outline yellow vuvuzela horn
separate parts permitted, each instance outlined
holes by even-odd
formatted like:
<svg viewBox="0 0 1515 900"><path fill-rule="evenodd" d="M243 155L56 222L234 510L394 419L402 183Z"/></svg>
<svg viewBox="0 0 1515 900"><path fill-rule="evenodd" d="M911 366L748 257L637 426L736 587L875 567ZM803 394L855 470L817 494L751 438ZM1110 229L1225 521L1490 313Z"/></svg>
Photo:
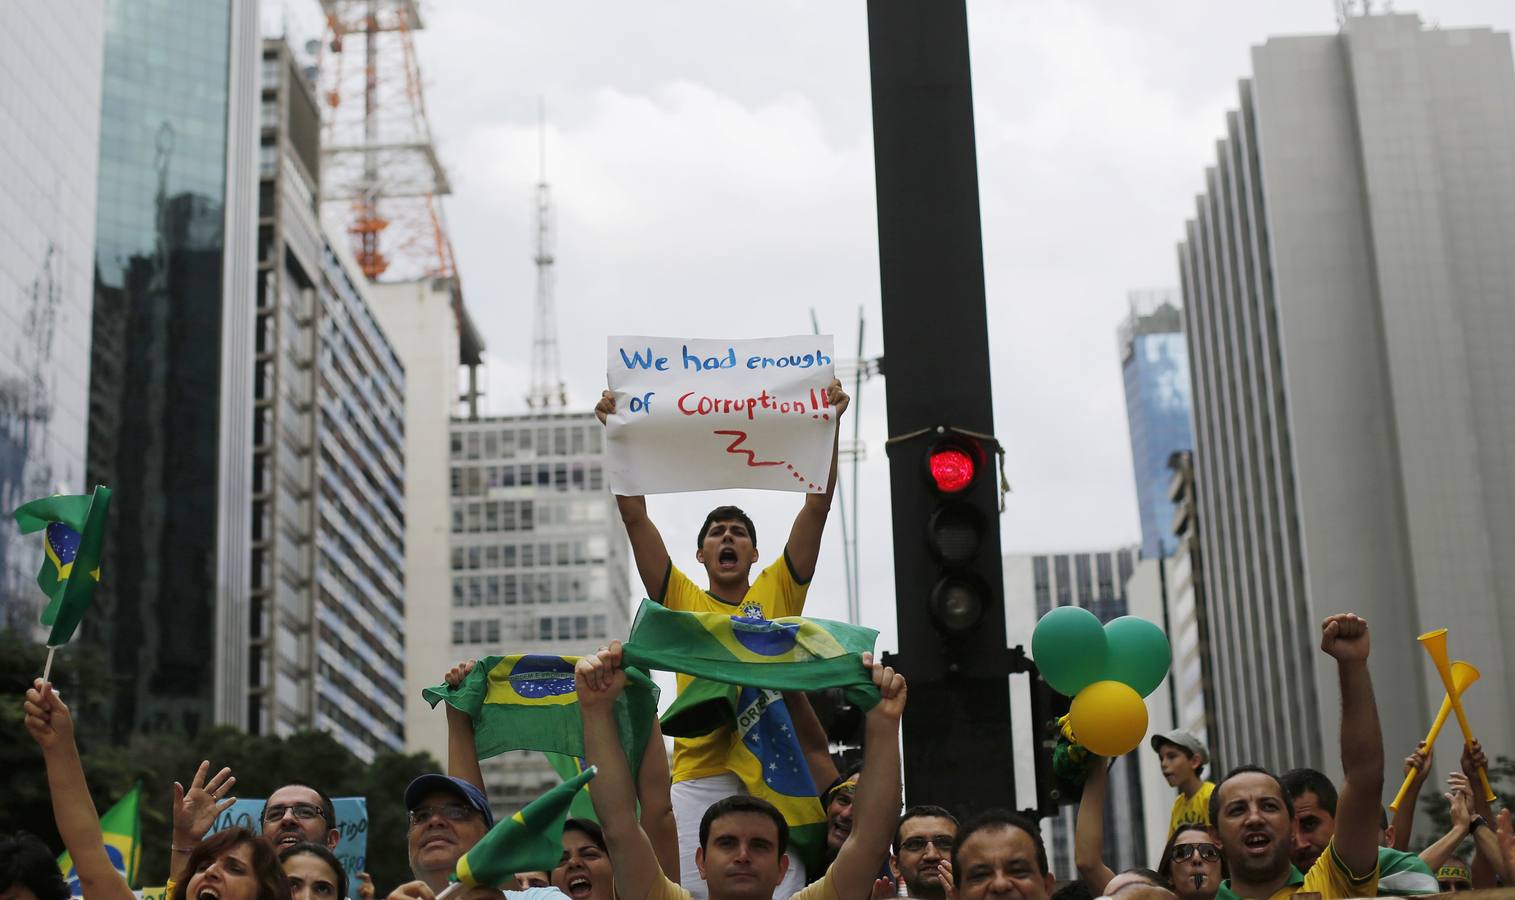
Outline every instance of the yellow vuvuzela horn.
<svg viewBox="0 0 1515 900"><path fill-rule="evenodd" d="M1446 644L1447 629L1443 628L1420 635L1417 639L1431 656L1446 690L1451 697L1452 709L1456 716L1465 740L1465 744L1470 745L1475 741L1453 679ZM1481 766L1478 771L1480 783L1484 791L1486 801L1491 802L1497 798L1489 783L1485 769Z"/></svg>
<svg viewBox="0 0 1515 900"><path fill-rule="evenodd" d="M1451 663L1452 678L1458 697L1480 678L1480 672L1471 664L1458 660ZM1432 748L1444 724L1452 709L1452 699L1449 695L1444 697L1440 710L1425 739L1425 744L1428 749ZM1397 811L1417 774L1417 770L1412 770L1406 776L1390 807L1390 811Z"/></svg>

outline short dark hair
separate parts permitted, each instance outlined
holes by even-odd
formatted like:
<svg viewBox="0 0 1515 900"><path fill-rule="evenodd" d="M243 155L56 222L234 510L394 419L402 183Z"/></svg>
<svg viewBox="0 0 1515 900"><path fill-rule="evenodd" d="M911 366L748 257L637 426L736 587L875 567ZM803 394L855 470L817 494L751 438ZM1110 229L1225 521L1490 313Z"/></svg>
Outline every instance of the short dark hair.
<svg viewBox="0 0 1515 900"><path fill-rule="evenodd" d="M755 526L749 516L741 509L733 505L724 505L715 508L707 516L698 534L696 543L697 549L702 549L704 540L709 531L712 524L724 521L740 521L745 527L755 549L757 542Z"/></svg>
<svg viewBox="0 0 1515 900"><path fill-rule="evenodd" d="M1076 878L1061 885L1051 894L1049 900L1094 900L1094 895L1086 883L1080 878Z"/></svg>
<svg viewBox="0 0 1515 900"><path fill-rule="evenodd" d="M1172 853L1181 835L1197 831L1205 834L1217 844L1219 843L1218 831L1213 825L1196 822L1182 823L1172 832L1163 849L1157 865L1157 873L1171 886L1173 882L1172 871L1173 864ZM1226 858L1222 853L1220 861L1223 881L1228 878Z"/></svg>
<svg viewBox="0 0 1515 900"><path fill-rule="evenodd" d="M251 873L258 884L256 900L290 900L291 896L288 883L271 844L244 827L233 827L212 834L195 847L182 870L176 874L170 874L176 883L169 900L187 900L188 885L194 874L231 849L244 844L250 845L252 857Z"/></svg>
<svg viewBox="0 0 1515 900"><path fill-rule="evenodd" d="M564 831L577 831L584 834L603 852L608 853L608 847L606 843L602 827L592 820L580 818L568 818L564 824Z"/></svg>
<svg viewBox="0 0 1515 900"><path fill-rule="evenodd" d="M714 822L719 818L730 814L753 813L767 816L773 821L777 829L777 854L783 856L788 848L788 826L782 814L774 805L763 799L743 794L739 794L726 797L710 806L703 815L699 830L699 845L702 850L707 848L709 835Z"/></svg>
<svg viewBox="0 0 1515 900"><path fill-rule="evenodd" d="M1297 799L1307 792L1313 792L1324 809L1334 817L1336 813L1338 797L1337 789L1328 777L1320 771L1308 768L1295 768L1283 774L1279 779L1291 799Z"/></svg>
<svg viewBox="0 0 1515 900"><path fill-rule="evenodd" d="M979 831L1001 828L1015 828L1026 832L1034 842L1036 861L1043 876L1050 874L1045 846L1038 825L1029 818L1006 809L990 809L974 817L959 828L952 855L952 864L955 877L959 879L963 877L959 856L963 846L972 835Z"/></svg>
<svg viewBox="0 0 1515 900"><path fill-rule="evenodd" d="M942 807L934 805L916 805L906 809L897 822L892 844L892 851L895 856L899 854L900 829L906 821L914 818L929 817L942 818L951 821L955 829L959 824L957 818L949 811Z"/></svg>
<svg viewBox="0 0 1515 900"><path fill-rule="evenodd" d="M325 792L315 786L300 782L292 782L280 786L270 793L270 797L279 790L289 787L302 787L310 790L317 794L319 798L322 815L327 824L327 830L338 828L337 820L332 800ZM264 822L264 817L268 805L266 800L259 814L259 826L260 832Z"/></svg>
<svg viewBox="0 0 1515 900"><path fill-rule="evenodd" d="M302 841L286 848L278 853L278 859L281 864L293 857L301 855L309 855L317 857L329 866L337 876L337 898L344 898L348 896L347 876L343 866L334 853L323 844L306 841Z"/></svg>
<svg viewBox="0 0 1515 900"><path fill-rule="evenodd" d="M72 891L60 872L54 853L41 839L24 830L0 838L0 892L4 892L15 886L25 887L40 900L68 900Z"/></svg>
<svg viewBox="0 0 1515 900"><path fill-rule="evenodd" d="M1226 774L1211 793L1208 810L1210 821L1218 826L1221 801L1220 797L1222 788L1226 782L1237 776L1250 773L1256 773L1266 775L1278 785L1289 819L1293 819L1294 811L1292 796L1279 777L1263 767L1248 764L1235 767Z"/></svg>

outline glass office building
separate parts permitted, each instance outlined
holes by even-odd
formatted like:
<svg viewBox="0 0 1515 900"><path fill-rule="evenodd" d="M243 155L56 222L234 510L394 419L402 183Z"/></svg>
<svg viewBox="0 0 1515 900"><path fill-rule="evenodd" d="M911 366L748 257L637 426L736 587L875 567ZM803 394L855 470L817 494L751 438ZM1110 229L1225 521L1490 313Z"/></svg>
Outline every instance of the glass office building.
<svg viewBox="0 0 1515 900"><path fill-rule="evenodd" d="M255 271L257 17L255 0L162 0L149 4L110 0L105 5L103 98L100 137L87 462L88 479L114 489L97 609L86 622L87 635L105 644L120 688L109 708L112 730L175 728L192 731L215 722L245 721L247 597L247 507L250 486L252 333Z"/></svg>
<svg viewBox="0 0 1515 900"><path fill-rule="evenodd" d="M1186 345L1176 291L1133 292L1130 315L1119 330L1123 377L1140 516L1143 558L1152 559L1173 555L1177 542L1172 532L1175 506L1168 496L1172 473L1167 464L1172 453L1192 448L1191 415L1191 389Z"/></svg>
<svg viewBox="0 0 1515 900"><path fill-rule="evenodd" d="M52 494L84 492L98 140L100 125L103 1L77 3L5 3L0 8L0 139L0 510L8 512L29 500ZM45 600L34 581L44 556L39 535L23 535L8 521L0 530L0 628L34 629Z"/></svg>

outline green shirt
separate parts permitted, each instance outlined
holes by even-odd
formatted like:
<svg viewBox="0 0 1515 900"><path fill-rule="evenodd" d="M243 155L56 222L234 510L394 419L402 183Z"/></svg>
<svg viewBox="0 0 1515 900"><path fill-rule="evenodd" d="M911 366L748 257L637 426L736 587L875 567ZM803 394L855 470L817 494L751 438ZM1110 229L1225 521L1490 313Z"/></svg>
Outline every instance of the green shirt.
<svg viewBox="0 0 1515 900"><path fill-rule="evenodd" d="M1379 851L1379 894L1402 896L1440 893L1441 889L1433 871L1417 854L1381 847Z"/></svg>
<svg viewBox="0 0 1515 900"><path fill-rule="evenodd" d="M1290 866L1289 880L1268 898L1246 898L1246 900L1284 900L1299 892L1319 894L1323 900L1340 900L1346 898L1375 896L1377 892L1378 873L1377 867L1365 877L1355 874L1337 857L1333 841L1307 873L1301 873L1296 867ZM1222 881L1215 900L1244 900L1231 889L1230 880Z"/></svg>

